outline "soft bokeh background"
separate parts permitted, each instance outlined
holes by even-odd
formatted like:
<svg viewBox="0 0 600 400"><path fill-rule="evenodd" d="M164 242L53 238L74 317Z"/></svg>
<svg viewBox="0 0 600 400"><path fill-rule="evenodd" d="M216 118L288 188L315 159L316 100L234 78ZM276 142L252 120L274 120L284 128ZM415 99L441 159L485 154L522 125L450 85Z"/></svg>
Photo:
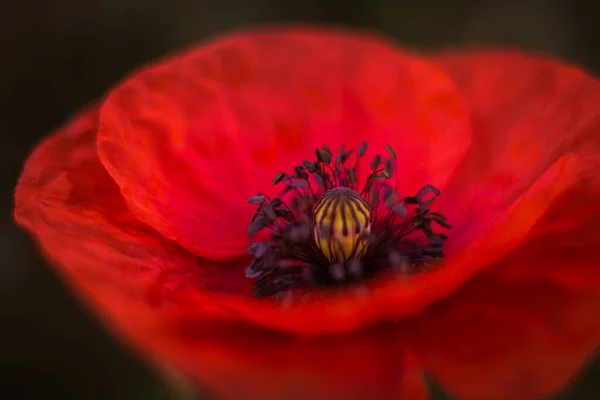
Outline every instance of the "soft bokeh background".
<svg viewBox="0 0 600 400"><path fill-rule="evenodd" d="M11 223L12 191L23 161L34 144L47 132L62 122L73 112L99 95L133 68L171 51L233 28L265 23L291 21L318 22L375 28L394 36L413 47L430 49L477 44L505 44L556 55L581 64L596 74L600 73L600 25L595 1L543 0L425 0L420 2L396 0L355 0L340 8L342 1L222 0L211 2L204 0L82 0L27 1L4 0L0 8L0 117L2 195L0 202L2 209L0 254L0 397L14 399L174 399L178 396L151 370L124 349L77 303L36 253L29 238ZM599 363L561 396L565 399L600 399L600 367Z"/></svg>

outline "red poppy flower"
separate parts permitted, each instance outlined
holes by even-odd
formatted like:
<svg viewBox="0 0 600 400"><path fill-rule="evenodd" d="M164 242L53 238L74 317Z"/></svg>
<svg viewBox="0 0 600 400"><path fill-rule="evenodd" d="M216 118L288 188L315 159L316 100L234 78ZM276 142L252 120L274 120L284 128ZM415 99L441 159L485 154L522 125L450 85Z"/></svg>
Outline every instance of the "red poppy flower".
<svg viewBox="0 0 600 400"><path fill-rule="evenodd" d="M600 83L579 70L544 59L505 52L463 52L423 57L403 51L379 37L345 32L282 29L229 36L141 70L113 89L100 104L90 107L40 144L27 162L16 190L16 220L35 236L42 250L76 292L123 338L157 362L172 365L192 380L226 399L417 399L428 396L421 378L425 372L460 399L530 399L549 394L564 385L593 354L600 341L600 234Z"/></svg>

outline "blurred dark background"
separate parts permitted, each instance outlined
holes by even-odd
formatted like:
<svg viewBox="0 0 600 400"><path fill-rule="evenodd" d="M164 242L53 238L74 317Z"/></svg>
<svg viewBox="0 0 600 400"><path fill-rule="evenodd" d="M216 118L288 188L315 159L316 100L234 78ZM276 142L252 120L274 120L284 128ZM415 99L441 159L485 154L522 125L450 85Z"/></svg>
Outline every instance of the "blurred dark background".
<svg viewBox="0 0 600 400"><path fill-rule="evenodd" d="M0 247L0 397L14 399L174 399L178 396L154 373L119 345L71 296L37 254L29 238L11 224L12 192L24 159L38 140L83 105L97 97L133 68L176 49L230 29L265 23L292 21L313 22L376 28L416 48L432 49L475 44L503 44L554 55L578 63L597 75L600 71L600 24L597 17L599 8L594 1L546 0L425 0L420 2L397 0L357 0L345 3L337 1L221 0L214 2L199 0L83 0L26 1L5 0L0 7L0 149L4 166L0 171L2 179ZM600 399L600 367L598 363L560 398L568 399Z"/></svg>

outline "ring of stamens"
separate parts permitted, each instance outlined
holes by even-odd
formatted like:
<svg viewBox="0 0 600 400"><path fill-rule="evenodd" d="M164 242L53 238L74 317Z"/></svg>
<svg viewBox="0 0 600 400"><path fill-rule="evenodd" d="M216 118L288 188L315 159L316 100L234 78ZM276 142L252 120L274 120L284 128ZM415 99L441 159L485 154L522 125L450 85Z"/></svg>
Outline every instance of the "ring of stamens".
<svg viewBox="0 0 600 400"><path fill-rule="evenodd" d="M257 210L248 227L248 232L252 237L264 229L270 230L270 240L250 242L247 252L255 258L246 269L246 277L254 280L254 297L259 298L269 297L317 286L336 286L372 278L385 270L403 274L413 274L433 268L443 257L443 247L447 234L435 233L432 228L433 223L447 229L451 228L443 215L430 210L431 204L440 193L434 186L426 185L414 196L399 198L396 153L390 146L386 146L389 157L383 160L377 153L370 164L370 172L362 188L357 187L360 161L367 149L366 141L357 150L353 166L346 165L354 151L342 145L335 159L327 145L315 150L316 161L305 161L294 169L294 174L278 173L273 180L273 185L285 185L277 197L272 198L262 193L249 198L249 203L256 205ZM389 184L394 177L394 185Z"/></svg>

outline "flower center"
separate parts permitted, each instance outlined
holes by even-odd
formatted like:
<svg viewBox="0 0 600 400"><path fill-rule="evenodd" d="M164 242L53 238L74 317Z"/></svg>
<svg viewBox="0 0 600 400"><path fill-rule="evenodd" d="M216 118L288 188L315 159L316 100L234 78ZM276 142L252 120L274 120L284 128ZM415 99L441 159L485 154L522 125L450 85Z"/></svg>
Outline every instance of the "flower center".
<svg viewBox="0 0 600 400"><path fill-rule="evenodd" d="M370 232L371 218L371 209L368 203L354 190L347 187L336 187L326 192L321 198L314 209L313 235L317 246L328 260L332 263L340 262L344 263L352 258L361 258L368 246L367 236Z"/></svg>
<svg viewBox="0 0 600 400"><path fill-rule="evenodd" d="M316 161L305 161L294 169L294 174L278 173L273 180L273 185L286 184L278 195L272 198L263 193L250 197L248 202L257 206L257 210L248 227L248 234L253 236L264 230L270 231L269 237L249 243L248 252L255 258L246 269L246 277L254 280L254 297L259 298L270 297L322 287L334 288L375 278L385 272L408 275L426 271L438 265L443 258L443 247L447 234L433 232L432 223L450 229L445 217L429 209L439 191L431 185L425 185L416 195L400 198L398 194L396 153L390 146L386 146L390 157L384 160L377 153L373 158L364 185L359 189L360 161L367 149L367 143L363 143L356 152L353 166L349 161L353 153L342 145L334 161L332 151L326 145L315 151ZM390 182L395 175L394 186Z"/></svg>

